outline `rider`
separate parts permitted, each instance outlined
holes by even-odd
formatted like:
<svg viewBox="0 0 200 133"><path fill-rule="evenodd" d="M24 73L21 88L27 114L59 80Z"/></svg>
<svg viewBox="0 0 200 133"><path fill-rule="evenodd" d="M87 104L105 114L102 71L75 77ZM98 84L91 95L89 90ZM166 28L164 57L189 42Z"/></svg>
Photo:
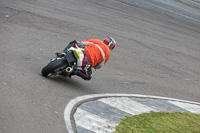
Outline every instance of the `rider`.
<svg viewBox="0 0 200 133"><path fill-rule="evenodd" d="M87 69L82 70L84 71L78 70L72 70L74 71L70 74L70 78L72 75L76 75L84 79L85 80L90 80L92 77L92 67L96 69L99 69L104 66L104 65L108 60L110 57L110 50L113 50L116 44L116 40L111 37L107 37L102 41L98 39L94 39L84 40L80 43L79 43L76 41L79 47L83 47L85 49L85 53L86 59L89 64L86 68L85 66L83 67ZM70 43L67 47L68 48L70 47ZM71 45L73 45L72 43ZM84 62L83 64L85 64Z"/></svg>

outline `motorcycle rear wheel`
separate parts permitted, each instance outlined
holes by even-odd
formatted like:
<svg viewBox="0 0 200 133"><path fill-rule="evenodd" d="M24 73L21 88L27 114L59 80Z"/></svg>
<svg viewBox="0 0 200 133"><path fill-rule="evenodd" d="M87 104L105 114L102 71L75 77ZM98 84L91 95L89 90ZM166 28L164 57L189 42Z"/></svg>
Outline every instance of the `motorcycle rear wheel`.
<svg viewBox="0 0 200 133"><path fill-rule="evenodd" d="M48 77L54 74L55 74L55 73L59 68L62 69L68 66L68 63L65 58L60 58L62 59L58 59L51 62L46 66L43 68L41 72L44 77Z"/></svg>

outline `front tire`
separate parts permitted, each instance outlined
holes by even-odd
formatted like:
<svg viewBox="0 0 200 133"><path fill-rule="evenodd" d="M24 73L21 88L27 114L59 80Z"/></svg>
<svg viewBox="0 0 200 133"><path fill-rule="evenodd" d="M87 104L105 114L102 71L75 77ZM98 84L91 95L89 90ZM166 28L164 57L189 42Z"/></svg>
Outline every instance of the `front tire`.
<svg viewBox="0 0 200 133"><path fill-rule="evenodd" d="M65 58L60 58L62 59L56 59L56 60L51 62L46 66L43 68L41 72L44 77L48 77L54 74L56 71L57 70L62 67L67 67L68 65L68 63Z"/></svg>

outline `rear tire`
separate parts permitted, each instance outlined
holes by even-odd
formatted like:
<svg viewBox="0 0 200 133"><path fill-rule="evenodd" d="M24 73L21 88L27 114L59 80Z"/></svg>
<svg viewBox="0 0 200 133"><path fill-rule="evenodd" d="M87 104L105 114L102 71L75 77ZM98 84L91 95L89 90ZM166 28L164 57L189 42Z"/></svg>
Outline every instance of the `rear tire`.
<svg viewBox="0 0 200 133"><path fill-rule="evenodd" d="M43 68L41 72L44 77L48 77L55 73L56 70L62 67L67 67L68 65L68 63L65 58L60 58L62 59L58 59L49 63L48 65Z"/></svg>

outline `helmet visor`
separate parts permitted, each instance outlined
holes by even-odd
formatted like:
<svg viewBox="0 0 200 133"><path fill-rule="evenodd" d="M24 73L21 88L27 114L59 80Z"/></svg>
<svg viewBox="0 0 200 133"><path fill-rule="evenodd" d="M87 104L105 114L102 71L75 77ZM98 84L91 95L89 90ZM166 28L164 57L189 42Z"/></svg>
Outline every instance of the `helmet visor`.
<svg viewBox="0 0 200 133"><path fill-rule="evenodd" d="M111 43L113 44L110 44L109 48L112 50L114 49L115 45L116 44Z"/></svg>

